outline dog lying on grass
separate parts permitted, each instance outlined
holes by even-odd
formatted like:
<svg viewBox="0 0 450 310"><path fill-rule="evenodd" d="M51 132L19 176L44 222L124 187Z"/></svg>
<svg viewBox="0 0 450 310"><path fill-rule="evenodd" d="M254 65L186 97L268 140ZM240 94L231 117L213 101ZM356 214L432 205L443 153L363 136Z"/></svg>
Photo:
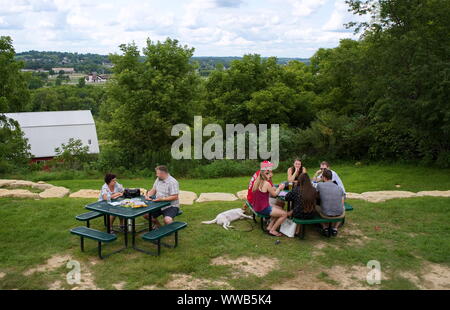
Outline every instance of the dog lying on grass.
<svg viewBox="0 0 450 310"><path fill-rule="evenodd" d="M217 215L215 219L210 221L204 221L201 223L206 224L213 224L215 223L219 225L223 226L224 229L229 230L227 229L232 228L234 227L230 225L233 221L246 218L251 219L252 219L252 217L245 214L244 215L244 210L240 208L235 208L237 209L233 209L225 211Z"/></svg>

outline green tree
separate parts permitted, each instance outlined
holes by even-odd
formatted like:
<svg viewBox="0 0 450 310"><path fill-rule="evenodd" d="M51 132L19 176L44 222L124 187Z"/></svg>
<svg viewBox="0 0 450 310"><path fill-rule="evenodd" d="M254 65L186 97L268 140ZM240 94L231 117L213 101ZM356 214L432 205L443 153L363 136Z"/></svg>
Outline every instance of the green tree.
<svg viewBox="0 0 450 310"><path fill-rule="evenodd" d="M29 151L30 147L18 123L12 119L8 118L4 115L0 113L0 173L4 173L13 171L18 168L26 165L31 155Z"/></svg>
<svg viewBox="0 0 450 310"><path fill-rule="evenodd" d="M211 116L216 116L225 123L250 123L248 106L244 103L251 100L253 93L264 90L278 82L283 74L281 67L277 63L277 59L273 57L264 60L260 55L254 55L246 55L240 60L232 60L231 67L227 70L217 70L212 73L207 82L206 86L208 97L207 109Z"/></svg>
<svg viewBox="0 0 450 310"><path fill-rule="evenodd" d="M56 156L52 164L66 169L73 169L78 170L83 167L83 164L88 162L89 158L89 146L84 146L81 140L79 139L70 138L67 144L63 144L59 147L55 148Z"/></svg>
<svg viewBox="0 0 450 310"><path fill-rule="evenodd" d="M80 88L82 88L86 86L86 82L84 77L80 77L82 78L79 78L77 86Z"/></svg>
<svg viewBox="0 0 450 310"><path fill-rule="evenodd" d="M24 106L28 103L30 97L26 78L20 71L24 63L14 60L15 51L12 44L12 39L7 36L1 36L0 39L0 113L11 112L17 112L22 111Z"/></svg>
<svg viewBox="0 0 450 310"><path fill-rule="evenodd" d="M25 165L30 157L29 146L19 125L16 121L8 118L2 113L11 112L18 112L22 111L23 107L28 104L29 98L29 92L27 82L25 77L20 71L24 63L14 60L15 51L12 44L12 38L1 36L0 39L0 172L8 172Z"/></svg>
<svg viewBox="0 0 450 310"><path fill-rule="evenodd" d="M392 131L388 136L392 137L390 145L405 137L418 143L409 144L411 149L415 147L418 154L429 160L440 160L450 166L450 111L449 107L450 91L450 26L448 22L450 18L450 2L446 0L368 0L364 1L346 0L355 14L371 16L370 22L352 23L349 26L361 31L365 46L363 55L365 79L361 79L361 88L368 91L360 94L357 99L367 101L373 106L370 110L371 121L375 123L388 122Z"/></svg>
<svg viewBox="0 0 450 310"><path fill-rule="evenodd" d="M101 108L101 114L105 130L104 134L119 148L126 151L128 157L124 164L129 165L139 163L145 163L149 157L147 153L170 147L172 139L171 134L171 129L173 125L180 123L192 124L194 116L200 108L200 102L199 93L200 81L195 72L195 68L189 61L195 49L180 45L177 40L168 39L163 42L153 42L148 38L147 45L143 50L144 58L141 62L139 50L134 43L120 46L123 55L111 55L110 58L114 65L114 74L112 82L107 85L108 99Z"/></svg>

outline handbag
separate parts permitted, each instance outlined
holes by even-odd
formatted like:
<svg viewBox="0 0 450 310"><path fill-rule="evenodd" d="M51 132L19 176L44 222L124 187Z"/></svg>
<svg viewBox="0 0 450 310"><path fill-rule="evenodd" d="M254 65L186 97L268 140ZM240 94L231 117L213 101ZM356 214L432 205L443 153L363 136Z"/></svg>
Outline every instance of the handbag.
<svg viewBox="0 0 450 310"><path fill-rule="evenodd" d="M130 188L126 188L124 191L123 196L125 198L134 198L142 196L139 188L131 189Z"/></svg>
<svg viewBox="0 0 450 310"><path fill-rule="evenodd" d="M297 225L296 223L295 223L290 219L286 219L281 225L280 228L280 232L287 236L287 237L294 238Z"/></svg>

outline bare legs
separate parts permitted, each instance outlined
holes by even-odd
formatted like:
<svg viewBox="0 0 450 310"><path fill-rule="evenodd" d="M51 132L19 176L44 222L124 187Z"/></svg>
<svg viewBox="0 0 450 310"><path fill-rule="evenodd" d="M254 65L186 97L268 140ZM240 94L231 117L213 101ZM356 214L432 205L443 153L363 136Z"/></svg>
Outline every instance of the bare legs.
<svg viewBox="0 0 450 310"><path fill-rule="evenodd" d="M277 231L277 230L280 226L286 219L288 217L288 213L285 211L281 209L277 208L272 208L271 216L271 220L267 228L267 229L271 235L278 236L282 236L282 234L278 232Z"/></svg>
<svg viewBox="0 0 450 310"><path fill-rule="evenodd" d="M116 217L115 216L111 216L109 217L110 223L110 227L112 227ZM120 219L120 223L121 227L125 226L125 220L121 218Z"/></svg>

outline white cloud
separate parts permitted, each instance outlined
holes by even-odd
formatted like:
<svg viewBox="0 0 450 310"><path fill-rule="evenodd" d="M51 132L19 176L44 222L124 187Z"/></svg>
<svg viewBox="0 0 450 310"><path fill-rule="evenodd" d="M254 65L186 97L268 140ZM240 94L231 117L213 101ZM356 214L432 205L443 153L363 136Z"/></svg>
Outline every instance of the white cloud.
<svg viewBox="0 0 450 310"><path fill-rule="evenodd" d="M336 0L334 4L334 10L330 18L326 24L324 25L322 29L326 31L339 31L343 32L348 31L345 27L344 24L350 20L353 16L352 14L348 12L348 7L343 0Z"/></svg>
<svg viewBox="0 0 450 310"><path fill-rule="evenodd" d="M308 16L312 14L326 3L326 0L289 0L288 2L292 5L293 9L293 15L296 16Z"/></svg>
<svg viewBox="0 0 450 310"><path fill-rule="evenodd" d="M352 37L351 33L345 31L342 24L354 19L347 9L344 0L188 0L184 1L138 0L20 0L14 1L0 0L0 28L2 32L13 37L16 50L21 51L30 49L106 53L120 52L117 45L134 41L141 47L145 46L145 42L148 36L153 40L163 40L167 37L178 39L182 43L196 48L196 55L241 55L245 53L259 53L266 56L310 57L317 48L336 46L341 38Z"/></svg>

